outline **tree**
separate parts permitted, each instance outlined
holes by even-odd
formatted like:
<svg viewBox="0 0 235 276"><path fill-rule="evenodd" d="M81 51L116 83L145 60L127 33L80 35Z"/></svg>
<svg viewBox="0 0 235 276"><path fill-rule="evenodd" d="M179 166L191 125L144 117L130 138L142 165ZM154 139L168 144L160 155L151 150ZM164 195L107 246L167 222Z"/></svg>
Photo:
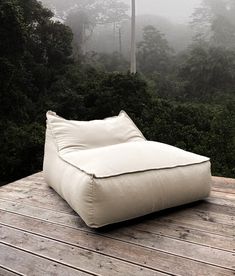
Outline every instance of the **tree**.
<svg viewBox="0 0 235 276"><path fill-rule="evenodd" d="M117 72L109 73L95 69L89 66L86 67L81 70L78 66L72 66L63 77L53 84L52 89L50 102L54 103L53 109L63 116L78 118L81 120L88 120L96 118L104 118L109 116L118 114L122 108L139 120L141 120L141 114L147 111L151 104L151 98L148 92L146 83L138 74L122 73Z"/></svg>
<svg viewBox="0 0 235 276"><path fill-rule="evenodd" d="M137 55L138 59L138 66L141 72L148 74L152 73L156 71L162 73L167 71L170 65L170 59L172 50L169 46L167 41L164 37L164 35L153 26L150 25L143 28L143 40L138 45L138 51Z"/></svg>
<svg viewBox="0 0 235 276"><path fill-rule="evenodd" d="M38 168L42 161L42 156L44 128L40 121L43 116L41 112L45 110L45 100L50 89L51 84L65 71L66 66L71 63L71 57L72 50L71 46L72 34L69 28L58 22L53 22L51 19L53 15L51 11L42 7L40 3L35 0L1 0L0 5L0 97L1 102L0 117L0 130L2 139L0 139L1 154L0 155L0 179L4 178L10 180L31 172ZM31 156L35 156L36 158L33 164Z"/></svg>
<svg viewBox="0 0 235 276"><path fill-rule="evenodd" d="M209 99L216 96L220 93L224 95L227 90L230 93L234 93L234 89L230 89L235 86L235 50L226 50L220 47L216 47L200 46L197 45L192 47L188 54L185 57L185 59L179 70L179 77L184 81L186 86L185 90L188 98L200 100L205 99Z"/></svg>
<svg viewBox="0 0 235 276"><path fill-rule="evenodd" d="M114 21L118 22L122 20L127 17L126 11L128 10L128 6L123 1L119 0L70 0L66 1L50 0L42 0L43 4L54 11L56 17L61 19L61 20L65 21L71 12L77 11L81 12L82 11L89 15L92 14L92 21L100 24L113 23Z"/></svg>
<svg viewBox="0 0 235 276"><path fill-rule="evenodd" d="M86 65L89 65L94 67L103 71L112 72L127 72L129 69L129 62L118 52L114 52L110 54L102 53L98 53L91 51L89 51L86 55L85 60L86 58Z"/></svg>
<svg viewBox="0 0 235 276"><path fill-rule="evenodd" d="M87 50L87 43L92 36L94 30L97 26L108 25L113 25L113 36L115 41L116 32L118 31L119 39L119 45L121 45L121 23L129 18L127 12L129 8L122 0L71 0L67 1L47 0L43 0L43 3L47 6L53 9L55 13L55 17L58 18L71 28L73 32L74 36L73 45L74 54L74 58L77 60L86 54Z"/></svg>
<svg viewBox="0 0 235 276"><path fill-rule="evenodd" d="M17 1L0 1L0 32L1 36L0 45L0 56L6 58L12 62L14 62L20 58L23 54L25 46L26 38L26 24L24 23L22 11L17 5ZM14 42L17 41L17 44Z"/></svg>
<svg viewBox="0 0 235 276"><path fill-rule="evenodd" d="M220 46L228 48L235 48L235 2L232 0L203 0L202 5L198 8L196 8L192 16L192 20L191 24L194 31L194 40L197 42L207 42L215 46Z"/></svg>
<svg viewBox="0 0 235 276"><path fill-rule="evenodd" d="M86 52L86 48L85 47L87 42L90 38L92 35L95 24L96 23L92 22L88 15L85 11L75 10L69 14L66 20L66 24L72 29L73 33L73 54L75 59L77 60L82 56L80 55L84 56Z"/></svg>
<svg viewBox="0 0 235 276"><path fill-rule="evenodd" d="M128 18L127 12L128 6L121 1L111 0L91 0L89 1L81 1L77 2L77 5L73 6L67 14L65 21L67 25L71 27L74 35L74 41L75 57L80 54L84 55L86 52L86 43L92 35L94 29L97 25L114 24L114 30L116 30L116 25L120 23Z"/></svg>

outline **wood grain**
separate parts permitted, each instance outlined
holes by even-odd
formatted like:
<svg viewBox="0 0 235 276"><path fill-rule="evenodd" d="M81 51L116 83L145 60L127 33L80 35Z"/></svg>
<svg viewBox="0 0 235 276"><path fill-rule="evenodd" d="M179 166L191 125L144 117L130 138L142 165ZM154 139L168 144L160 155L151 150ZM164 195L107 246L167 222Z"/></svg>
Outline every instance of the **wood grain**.
<svg viewBox="0 0 235 276"><path fill-rule="evenodd" d="M234 239L233 237L218 235L183 226L178 224L173 221L169 222L159 222L157 219L152 226L150 223L147 227L149 233L171 237L198 244L205 245L211 247L229 251L233 251L234 247L233 243ZM55 211L41 209L37 207L29 206L24 205L6 201L0 200L0 209L35 218L48 221L54 223L67 226L73 228L92 232L77 215L69 215L55 212ZM146 222L142 223L131 223L126 227L135 229L136 228L146 230Z"/></svg>
<svg viewBox="0 0 235 276"><path fill-rule="evenodd" d="M38 256L43 257L67 266L84 271L89 271L95 274L106 275L124 275L128 276L135 275L144 275L149 276L153 275L160 276L165 274L137 265L132 264L91 251L80 247L74 246L55 240L50 239L37 235L36 235L5 226L0 225L0 240L5 244L10 245L28 252L32 252Z"/></svg>
<svg viewBox="0 0 235 276"><path fill-rule="evenodd" d="M116 239L112 236L108 237L99 234L95 232L94 233L82 231L75 229L38 220L13 214L7 214L0 213L3 219L3 223L9 226L13 225L18 229L32 233L68 244L82 248L108 256L119 259L146 267L172 274L176 273L179 275L188 275L188 270L193 267L194 269L191 273L191 275L198 275L199 271L201 275L226 275L231 275L231 270L220 268L193 260L187 259L160 251L157 249L152 249L147 247L143 244L140 246L131 243L131 238L126 240Z"/></svg>
<svg viewBox="0 0 235 276"><path fill-rule="evenodd" d="M60 275L69 276L78 276L93 275L88 273L87 273L65 266L53 261L47 260L49 259L39 257L34 254L31 254L10 246L0 243L0 263L2 266L9 267L13 270L18 272L20 274L34 276L45 275L56 276Z"/></svg>
<svg viewBox="0 0 235 276"><path fill-rule="evenodd" d="M16 275L20 276L18 275L24 275L22 274L16 273L12 271L6 269L2 267L0 267L0 276L18 276Z"/></svg>

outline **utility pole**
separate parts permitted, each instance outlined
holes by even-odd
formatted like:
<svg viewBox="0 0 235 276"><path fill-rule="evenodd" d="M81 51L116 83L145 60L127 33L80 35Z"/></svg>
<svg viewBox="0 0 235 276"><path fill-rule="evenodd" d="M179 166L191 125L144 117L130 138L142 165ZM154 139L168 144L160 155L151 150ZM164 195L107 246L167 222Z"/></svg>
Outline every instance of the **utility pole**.
<svg viewBox="0 0 235 276"><path fill-rule="evenodd" d="M135 74L136 72L136 13L135 4L135 0L132 0L132 7L131 24L131 65L130 72Z"/></svg>

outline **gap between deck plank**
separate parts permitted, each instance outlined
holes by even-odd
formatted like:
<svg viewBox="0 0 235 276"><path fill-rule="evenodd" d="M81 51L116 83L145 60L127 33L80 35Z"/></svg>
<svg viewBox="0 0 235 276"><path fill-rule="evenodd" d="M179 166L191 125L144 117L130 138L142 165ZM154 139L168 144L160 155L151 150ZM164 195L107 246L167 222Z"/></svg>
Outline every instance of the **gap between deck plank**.
<svg viewBox="0 0 235 276"><path fill-rule="evenodd" d="M52 199L53 201L57 201L56 204L53 204L49 207L56 207L56 210L58 210L58 206L62 203L62 207L68 207L68 208L63 208L64 212L64 209L69 213L71 212L71 209L64 200L60 197L50 188L47 185L44 181L42 172L40 172L35 174L14 182L5 186L1 188L1 194L8 193L13 191L17 193L17 191L20 195L29 193L33 194L38 195L42 198ZM38 185L35 184L35 181L38 181L39 183L43 183L45 184L40 184L46 189L42 189L38 194L38 191L34 192L31 190L37 189ZM217 198L219 198L224 199L223 194L224 193L217 193L213 194L212 192L213 197L217 197L216 195L221 196ZM230 179L222 178L224 181L228 181L229 183L233 182L235 186L235 181L234 179ZM213 177L214 181L213 182L214 184L218 182L217 179L222 179L217 177ZM39 198L31 197L35 205L35 199L37 204L38 199ZM23 195L19 198L21 199L25 198ZM25 185L22 185L24 182L29 184ZM28 202L29 197L26 196L26 199ZM48 203L51 204L50 200Z"/></svg>
<svg viewBox="0 0 235 276"><path fill-rule="evenodd" d="M193 260L199 261L205 263L216 265L226 268L230 268L231 269L230 265L232 254L224 251L219 250L215 250L208 248L203 248L203 246L185 246L186 248L182 251L177 253L177 249L172 250L169 250L173 242L177 244L176 241L168 239L159 239L159 237L151 235L149 233L137 231L131 232L131 230L123 229L123 231L116 231L109 234L105 233L103 237L108 237L112 239L116 239L122 241L129 242L130 244L143 245L149 248L165 252L166 253L173 254ZM33 219L22 218L18 218L18 222L14 219L14 215L9 214L1 217L5 218L3 222L13 227L18 227L22 229L27 231L34 224L38 225L31 230L34 231L41 231L40 234L44 231L47 231L42 235L47 235L46 233L51 233L55 232L60 235L60 239L64 240L63 236L63 231L73 231L68 229L56 226L53 227L42 221L36 221ZM182 242L180 246L178 243L178 251L182 248L183 244ZM29 221L34 221L34 223L27 223L27 219ZM134 236L138 234L143 236L137 237ZM70 237L71 235L67 233L66 237ZM45 226L50 227L46 230L44 228ZM61 231L57 231L56 228L61 229ZM25 225L29 226L25 230ZM226 260L222 260L225 256ZM79 235L85 235L80 233ZM85 238L85 243L87 240ZM203 251L209 252L207 253Z"/></svg>
<svg viewBox="0 0 235 276"><path fill-rule="evenodd" d="M231 207L235 208L235 201L233 200L229 200L224 198L220 198L215 196L211 197L209 197L205 200L209 203L220 205L224 206Z"/></svg>
<svg viewBox="0 0 235 276"><path fill-rule="evenodd" d="M195 230L214 234L222 236L227 236L234 237L234 227L230 225L226 225L209 221L205 221L205 218L198 217L199 221L196 220L189 217L189 213L184 216L178 215L173 211L173 215L170 210L168 211L160 212L152 214L146 217L139 218L128 222L130 225L138 222L138 225L143 224L149 227L158 223L170 224L174 227L178 227L182 226L186 228ZM32 213L40 218L44 219L46 218L51 220L52 219L56 222L61 223L61 218L63 217L67 222L67 218L74 218L79 225L87 228L85 224L77 214L73 215L68 214L54 211L29 205L26 206L20 203L13 203L12 201L8 201L0 200L0 207L4 210L14 211L19 213L21 209L21 214L31 215L32 217ZM60 220L55 221L55 218L57 218ZM122 223L117 225L122 225ZM62 223L64 223L63 219Z"/></svg>
<svg viewBox="0 0 235 276"><path fill-rule="evenodd" d="M133 264L94 252L90 251L90 250L51 239L6 226L0 225L0 235L3 243L36 255L59 263L78 270L95 274L106 275L124 275L128 276L137 275L144 275L148 276L155 275L162 276L166 274L153 269L149 269L139 265Z"/></svg>
<svg viewBox="0 0 235 276"><path fill-rule="evenodd" d="M205 211L210 211L215 213L220 214L228 215L234 217L235 212L235 208L234 207L219 205L214 203L210 203L204 200L200 201L194 207L195 209L199 209Z"/></svg>
<svg viewBox="0 0 235 276"><path fill-rule="evenodd" d="M0 243L0 265L2 266L18 272L19 274L28 275L58 275L59 272L61 275L78 276L86 276L90 275L97 276L97 275L83 272L58 263L38 256L13 247L11 246Z"/></svg>
<svg viewBox="0 0 235 276"><path fill-rule="evenodd" d="M15 181L17 182L10 183L4 186L4 187L7 191L8 187L10 189L14 188L17 192L17 190L21 191L22 188L26 189L30 189L31 194L32 192L33 194L35 190L40 190L42 191L49 186L45 183L43 177L37 178L39 177L30 177L30 176L25 178ZM235 194L235 180L231 181L231 179L229 182L225 180L223 181L224 178L217 180L217 178L213 176L213 180L212 191L222 192L224 193ZM51 191L52 188L49 187Z"/></svg>
<svg viewBox="0 0 235 276"><path fill-rule="evenodd" d="M3 265L2 267L0 263L0 276L24 276L24 274L18 273L3 267Z"/></svg>
<svg viewBox="0 0 235 276"><path fill-rule="evenodd" d="M212 191L219 192L221 192L231 194L235 194L235 189L231 188L233 189L218 187L213 187Z"/></svg>
<svg viewBox="0 0 235 276"><path fill-rule="evenodd" d="M57 197L58 197L55 204L48 204L48 203L47 199L38 193L37 195L33 196L29 196L25 195L20 197L15 197L14 193L7 193L5 194L2 192L4 188L0 189L0 199L5 200L17 202L27 204L25 205L37 206L37 207L55 211L67 214L73 214L75 213L67 203L54 192ZM224 207L233 208L235 211L235 201L233 202L230 200L223 199L214 197L210 197L206 199L204 199L205 203L217 205ZM174 208L170 208L172 209L167 209L170 210L174 210ZM187 208L187 204L183 207ZM196 209L200 208L200 206L199 205ZM217 215L220 216L220 214Z"/></svg>
<svg viewBox="0 0 235 276"><path fill-rule="evenodd" d="M48 187L43 178L43 174L41 173L37 173L35 176L33 175L8 184L4 186L6 190L14 188L17 190L19 185L22 184L22 188L26 189L29 188L31 189L32 187L32 183L35 187L35 184L37 181L39 185L36 185L37 186L41 188L43 188L39 190L43 190L44 187ZM218 187L226 189L226 185L223 185L218 182L218 177L212 177L213 181L212 182L212 193L215 185L215 188ZM225 182L223 183L226 183L226 181L230 181L231 184L231 182L234 183L229 185L233 185L234 189L230 189L235 193L235 180L233 179L228 179L222 178ZM223 199L227 195L223 195L223 193L219 196L221 197L221 195ZM232 194L232 198L234 198ZM34 193L34 191L31 192Z"/></svg>
<svg viewBox="0 0 235 276"><path fill-rule="evenodd" d="M216 191L212 190L210 194L210 197L212 197L224 199L230 200L235 203L235 194L233 193L229 193Z"/></svg>
<svg viewBox="0 0 235 276"><path fill-rule="evenodd" d="M0 191L0 199L3 199L19 202L23 201L26 204L40 207L43 206L43 208L47 207L47 209L54 210L61 212L72 214L75 213L63 199L57 195L55 191L50 191L53 196L53 205L51 202L45 201L45 196L39 192L30 199L29 199L25 193L24 196L21 196L21 200L17 200L14 196L14 192L10 193L2 189ZM213 211L206 211L205 210L206 214L201 213L200 215L198 214L195 215L195 212L201 212L199 211L190 210L190 205L185 205L181 207L172 208L167 210L167 216L175 216L175 210L181 212L180 216L182 217L186 213L185 217L190 217L196 219L194 220L199 220L204 222L208 216L208 220L212 219L213 220L218 220L218 223L226 224L230 224L234 225L234 219L233 221L234 216L219 214L213 214ZM213 200L213 198L209 198L205 200ZM66 207L62 209L57 206ZM45 189L44 193L45 195L47 191ZM161 214L159 211L156 215ZM19 191L18 194L22 194Z"/></svg>
<svg viewBox="0 0 235 276"><path fill-rule="evenodd" d="M229 202L228 201L223 199L224 199L219 197L218 199L219 199L219 202L224 202L225 201L225 202ZM51 193L53 198L54 197L53 192ZM53 206L52 207L54 208L55 205L53 204ZM222 195L226 198L227 196ZM221 193L218 195L221 196ZM214 197L211 199L214 200ZM32 198L32 199L35 199L35 198ZM223 199L223 201L220 200ZM217 197L215 197L216 199ZM31 201L31 202L33 202ZM25 190L26 191L26 190ZM30 201L29 201L30 202ZM218 201L217 201L218 202ZM32 203L31 203L32 204ZM174 222L174 221L173 221Z"/></svg>
<svg viewBox="0 0 235 276"><path fill-rule="evenodd" d="M8 199L17 202L23 202L27 204L36 206L40 207L41 206L45 206L49 209L54 210L54 209L63 212L70 213L70 214L75 212L69 207L69 206L66 201L65 201L61 198L60 198L58 194L54 193L52 201L48 202L48 198L46 195L42 195L39 193L34 195L30 195L24 194L21 192L17 192L17 193L13 191L11 192L4 191L2 187L0 189L0 198L3 199ZM54 199L57 197L57 200Z"/></svg>
<svg viewBox="0 0 235 276"><path fill-rule="evenodd" d="M9 184L1 188L1 198L5 198L14 199L14 200L28 202L29 204L32 202L36 205L40 207L40 202L39 197L41 197L44 205L49 205L48 207L53 210L54 209L69 213L73 212L66 202L52 189L45 183L44 188L46 189L42 189L35 191L33 190L38 186L31 180L28 186L23 185L20 188L20 183L22 183L22 180L19 180L18 186L16 186L17 182L13 182L14 186ZM216 198L220 199L217 203L235 207L235 201L228 200L224 197L224 193L218 193L212 191L212 197L207 199L210 200L210 199L214 200ZM27 198L27 193L30 192L31 196ZM41 176L40 181L43 181L43 178ZM27 177L31 178L32 176ZM46 202L45 200L46 197Z"/></svg>
<svg viewBox="0 0 235 276"><path fill-rule="evenodd" d="M170 266L170 267L173 272L169 274L172 275L188 275L188 271L191 271L191 276L194 275L203 275L207 276L209 275L213 276L218 275L232 275L232 274L231 270L220 268L205 264L202 264L199 262L187 260L187 262L183 259L182 258L169 255L160 253L153 251L154 255L149 254L145 255L146 251L146 250L140 254L134 250L133 252L133 248L132 246L131 250L126 250L128 251L124 254L129 257L134 255L134 257L136 252L137 254L137 258L140 258L140 256L144 257L147 261L145 262L156 264L166 270ZM125 257L122 255L123 251L116 250L114 252L119 254L121 257ZM108 250L112 250L112 247L106 247L102 246L103 250L107 248ZM74 237L75 240L76 238L76 232L75 234L74 232L75 236L71 236L69 237ZM77 246L75 241L75 245L71 243L71 245Z"/></svg>
<svg viewBox="0 0 235 276"><path fill-rule="evenodd" d="M212 179L213 183L212 187L220 187L231 188L235 189L235 179L233 178L228 178L213 176ZM40 175L39 176L43 182L43 176L42 174Z"/></svg>
<svg viewBox="0 0 235 276"><path fill-rule="evenodd" d="M134 228L147 230L150 234L154 233L154 234L178 239L194 243L208 246L214 248L230 251L234 250L233 242L233 237L229 237L221 235L211 233L190 228L181 224L177 224L174 222L160 222L156 220L153 225L147 224L146 219L143 223L139 222L140 223L136 224L132 221L127 222L129 228ZM52 211L50 211L30 206L26 206L19 204L1 201L0 202L0 209L6 211L21 215L46 221L57 224L82 230L92 232L78 216L66 215ZM112 227L124 227L124 222L121 226L116 225Z"/></svg>

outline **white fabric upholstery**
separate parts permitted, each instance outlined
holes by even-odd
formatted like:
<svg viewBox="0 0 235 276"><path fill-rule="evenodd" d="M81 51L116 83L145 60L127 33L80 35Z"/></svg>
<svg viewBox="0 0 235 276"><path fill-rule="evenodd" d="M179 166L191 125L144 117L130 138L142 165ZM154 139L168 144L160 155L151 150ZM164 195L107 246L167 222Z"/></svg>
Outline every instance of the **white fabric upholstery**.
<svg viewBox="0 0 235 276"><path fill-rule="evenodd" d="M102 120L86 122L72 122L79 127L69 130L71 122L61 118L50 111L47 115L47 126L44 161L44 175L48 184L56 190L81 217L89 227L96 227L94 228L144 215L159 210L202 199L209 194L211 181L210 162L208 158L184 151L180 149L161 143L146 141L141 133L127 115L123 111L119 116L103 120L107 123L102 124ZM109 139L103 140L99 133L99 128L109 130ZM92 138L85 138L90 130L86 132L86 127L91 127L96 130ZM124 122L115 126L108 126L116 123L119 119ZM85 133L79 132L81 123ZM116 135L116 130L120 128L120 134ZM100 139L99 143L95 139L96 135ZM76 136L71 138L70 134Z"/></svg>
<svg viewBox="0 0 235 276"><path fill-rule="evenodd" d="M161 143L149 141L142 141L138 142L125 143L81 151L74 146L71 151L64 153L63 151L60 155L62 159L91 175L97 178L101 178L136 172L158 169L174 168L175 167L197 164L208 161L208 158L185 151L169 145Z"/></svg>
<svg viewBox="0 0 235 276"><path fill-rule="evenodd" d="M104 146L117 144L127 142L145 140L142 134L125 112L123 111L120 112L119 116L111 117L103 120L81 121L66 120L58 116L53 112L49 111L47 114L47 119L50 126L55 139L59 150L65 150L74 146L78 149L84 149L95 148Z"/></svg>

